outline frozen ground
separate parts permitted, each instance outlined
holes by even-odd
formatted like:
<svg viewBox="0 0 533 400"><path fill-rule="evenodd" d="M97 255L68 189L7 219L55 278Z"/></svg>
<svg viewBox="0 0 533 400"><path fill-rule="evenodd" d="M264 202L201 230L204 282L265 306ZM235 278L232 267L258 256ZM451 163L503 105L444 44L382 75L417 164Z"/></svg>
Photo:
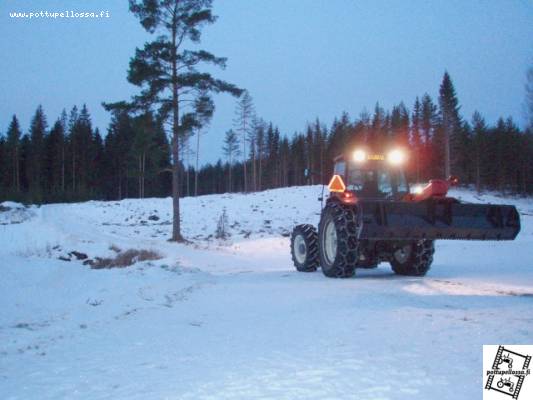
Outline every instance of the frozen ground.
<svg viewBox="0 0 533 400"><path fill-rule="evenodd" d="M438 242L433 268L425 279L395 277L387 264L373 270L359 270L356 278L344 280L327 279L319 272L307 274L294 272L290 258L288 233L295 223L318 221L320 186L274 190L256 194L211 196L183 200L183 232L193 243L186 245L169 244L171 199L126 200L119 202L93 202L24 208L14 203L3 203L0 214L0 399L296 399L469 399L482 397L482 344L533 344L533 199L501 199L488 194L478 198L466 190L452 193L466 200L517 204L521 213L522 230L515 242ZM164 256L161 260L140 262L126 269L92 270L70 252L87 253L88 259L113 256L118 249L152 249ZM227 213L232 236L229 243L221 243L211 237L224 207Z"/></svg>

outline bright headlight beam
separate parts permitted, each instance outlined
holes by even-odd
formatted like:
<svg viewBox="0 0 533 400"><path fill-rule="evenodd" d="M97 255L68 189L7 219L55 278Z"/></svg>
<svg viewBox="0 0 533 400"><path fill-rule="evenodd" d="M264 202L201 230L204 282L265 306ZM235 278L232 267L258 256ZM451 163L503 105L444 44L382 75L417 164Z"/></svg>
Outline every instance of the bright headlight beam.
<svg viewBox="0 0 533 400"><path fill-rule="evenodd" d="M360 150L355 150L353 154L353 158L355 162L364 162L366 159L366 155L365 151L358 149Z"/></svg>
<svg viewBox="0 0 533 400"><path fill-rule="evenodd" d="M422 193L423 189L423 186L421 185L416 185L412 187L412 193L417 194L418 194Z"/></svg>
<svg viewBox="0 0 533 400"><path fill-rule="evenodd" d="M397 149L390 151L387 156L387 161L392 165L400 165L404 163L406 158L406 156L404 152L398 149Z"/></svg>

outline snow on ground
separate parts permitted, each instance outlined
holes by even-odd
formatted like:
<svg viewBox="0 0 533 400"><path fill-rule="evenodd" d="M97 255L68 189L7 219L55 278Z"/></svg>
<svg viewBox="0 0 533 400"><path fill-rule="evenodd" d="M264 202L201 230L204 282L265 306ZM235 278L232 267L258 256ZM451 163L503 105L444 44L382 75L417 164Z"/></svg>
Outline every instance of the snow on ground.
<svg viewBox="0 0 533 400"><path fill-rule="evenodd" d="M291 265L288 234L296 223L317 223L321 205L317 200L321 186L273 190L254 194L226 194L183 199L183 234L192 241L186 245L169 244L171 199L126 200L118 202L94 202L25 207L14 203L2 203L0 212L0 399L355 399L469 399L482 397L482 344L533 344L533 199L501 198L491 194L478 196L466 190L455 190L452 194L466 201L516 204L521 213L522 230L515 242L484 242L438 241L433 267L426 278L396 277L385 263L375 270L359 270L356 278L344 280L327 279L320 273L296 273ZM123 269L92 269L82 263L132 248L154 250L162 256L160 260L145 261ZM212 236L224 208L228 217L230 240L222 243ZM73 251L88 255L79 261Z"/></svg>

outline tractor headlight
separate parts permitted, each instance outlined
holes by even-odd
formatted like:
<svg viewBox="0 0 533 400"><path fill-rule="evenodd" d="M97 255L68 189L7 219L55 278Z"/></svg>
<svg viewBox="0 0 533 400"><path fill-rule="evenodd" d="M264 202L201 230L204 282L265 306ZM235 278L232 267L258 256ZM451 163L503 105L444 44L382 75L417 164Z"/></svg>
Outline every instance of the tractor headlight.
<svg viewBox="0 0 533 400"><path fill-rule="evenodd" d="M365 161L366 159L366 152L360 149L354 151L353 156L354 161L360 163Z"/></svg>
<svg viewBox="0 0 533 400"><path fill-rule="evenodd" d="M396 149L391 151L390 151L387 156L387 161L392 165L400 165L404 163L406 159L406 155L402 150Z"/></svg>
<svg viewBox="0 0 533 400"><path fill-rule="evenodd" d="M415 185L411 188L411 192L414 194L418 194L422 193L424 187L421 185Z"/></svg>

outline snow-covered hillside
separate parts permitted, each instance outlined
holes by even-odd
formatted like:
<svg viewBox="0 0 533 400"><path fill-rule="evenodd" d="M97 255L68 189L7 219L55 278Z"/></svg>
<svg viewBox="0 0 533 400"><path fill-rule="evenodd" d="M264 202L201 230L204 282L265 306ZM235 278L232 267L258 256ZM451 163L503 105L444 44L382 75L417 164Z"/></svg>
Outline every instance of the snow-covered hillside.
<svg viewBox="0 0 533 400"><path fill-rule="evenodd" d="M521 214L522 231L514 242L437 241L434 265L426 278L395 277L387 264L373 270L360 270L352 280L327 279L320 273L296 273L291 264L288 235L295 223L318 223L320 186L273 190L254 194L215 195L183 199L183 233L191 242L186 245L170 244L171 199L150 199L24 207L14 203L2 203L0 212L0 399L265 399L469 399L482 397L482 344L532 344L533 333L533 199L504 199L488 194L479 197L463 189L451 194L466 201L516 204ZM91 269L99 259L116 257L129 249L149 250L161 258L137 263L127 268ZM230 236L226 242L214 238L216 224L225 208Z"/></svg>

